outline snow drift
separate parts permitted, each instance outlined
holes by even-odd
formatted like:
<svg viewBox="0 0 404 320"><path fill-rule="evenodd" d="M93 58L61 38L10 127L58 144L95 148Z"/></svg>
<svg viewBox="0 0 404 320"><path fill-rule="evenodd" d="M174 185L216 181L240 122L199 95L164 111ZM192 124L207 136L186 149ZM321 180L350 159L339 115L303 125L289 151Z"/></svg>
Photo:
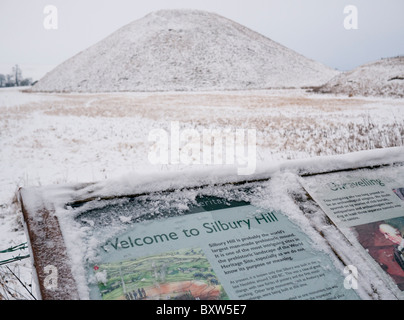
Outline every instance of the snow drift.
<svg viewBox="0 0 404 320"><path fill-rule="evenodd" d="M81 52L60 65L46 75L33 87L33 91L54 92L111 92L134 91L184 91L231 90L320 86L338 74L337 71L305 57L239 24L213 13L193 10L162 10L150 14L123 27L95 45Z"/></svg>
<svg viewBox="0 0 404 320"><path fill-rule="evenodd" d="M382 59L378 61L363 65L349 72L342 73L329 81L329 82L314 91L322 93L342 94L352 96L360 95L363 96L379 96L399 98L404 98L404 56L398 56L398 57Z"/></svg>

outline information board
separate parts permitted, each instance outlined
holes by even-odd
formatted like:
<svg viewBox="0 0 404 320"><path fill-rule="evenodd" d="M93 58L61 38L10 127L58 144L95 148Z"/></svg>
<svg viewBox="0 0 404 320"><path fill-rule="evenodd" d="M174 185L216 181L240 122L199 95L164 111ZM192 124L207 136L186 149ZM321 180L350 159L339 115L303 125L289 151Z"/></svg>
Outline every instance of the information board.
<svg viewBox="0 0 404 320"><path fill-rule="evenodd" d="M365 253L387 274L388 274L400 290L404 292L404 237L404 170L402 166L392 166L386 168L358 170L309 176L303 179L303 184L308 192L335 224L352 242L360 244Z"/></svg>
<svg viewBox="0 0 404 320"><path fill-rule="evenodd" d="M333 300L376 299L404 299L404 172L402 164L377 164L378 158L373 167L351 168L343 163L335 164L336 169L317 173L300 167L278 172L257 175L246 181L236 179L211 183L202 180L194 185L175 184L171 180L159 181L158 189L152 179L149 183L120 185L124 181L96 183L27 188L19 190L20 200L41 299L146 300L289 300L329 299Z"/></svg>
<svg viewBox="0 0 404 320"><path fill-rule="evenodd" d="M212 300L243 299L357 299L355 292L344 288L344 278L327 255L314 249L306 235L281 212L262 210L247 203L228 201L221 198L198 198L198 203L185 214L167 219L139 222L130 227L128 231L105 241L100 249L99 262L90 266L90 276L98 280L91 288L91 299L163 300L180 299Z"/></svg>

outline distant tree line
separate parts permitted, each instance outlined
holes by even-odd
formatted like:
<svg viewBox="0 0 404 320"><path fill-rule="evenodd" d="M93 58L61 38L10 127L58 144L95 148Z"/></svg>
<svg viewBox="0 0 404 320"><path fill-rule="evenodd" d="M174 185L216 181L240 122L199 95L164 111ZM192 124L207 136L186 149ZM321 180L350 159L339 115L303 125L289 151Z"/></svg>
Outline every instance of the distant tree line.
<svg viewBox="0 0 404 320"><path fill-rule="evenodd" d="M21 68L17 65L16 65L12 68L12 72L9 74L3 75L5 74L0 74L0 87L5 87L24 86L28 86L33 84L32 78L23 78Z"/></svg>

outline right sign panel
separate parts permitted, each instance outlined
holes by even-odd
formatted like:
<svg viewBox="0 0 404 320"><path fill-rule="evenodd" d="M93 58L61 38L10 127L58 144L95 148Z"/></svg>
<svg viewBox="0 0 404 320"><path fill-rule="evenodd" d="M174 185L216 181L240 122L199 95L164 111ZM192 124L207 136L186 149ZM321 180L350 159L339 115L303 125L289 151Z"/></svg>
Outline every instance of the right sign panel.
<svg viewBox="0 0 404 320"><path fill-rule="evenodd" d="M349 240L353 238L364 248L367 253L395 283L400 291L404 291L404 168L400 165L375 169L364 169L315 175L302 178L305 189L320 206L333 222Z"/></svg>

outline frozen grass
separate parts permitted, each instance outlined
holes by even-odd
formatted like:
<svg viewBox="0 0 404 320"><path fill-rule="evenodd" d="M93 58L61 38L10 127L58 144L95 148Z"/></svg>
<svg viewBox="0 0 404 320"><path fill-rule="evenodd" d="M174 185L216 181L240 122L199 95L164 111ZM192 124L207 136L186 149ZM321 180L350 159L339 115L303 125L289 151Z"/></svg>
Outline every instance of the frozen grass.
<svg viewBox="0 0 404 320"><path fill-rule="evenodd" d="M192 128L201 132L208 128L257 129L257 161L264 161L306 158L316 156L332 155L371 149L404 146L404 100L359 98L349 99L340 97L311 95L299 90L277 91L225 92L221 93L98 94L66 94L44 95L32 94L34 103L25 103L28 98L24 96L24 103L10 106L0 106L0 137L2 177L0 183L4 192L10 199L17 186L101 180L123 174L129 171L161 170L161 167L151 166L148 160L149 149L148 134L153 129L160 128L170 132L171 121L179 121L181 129ZM177 169L168 165L165 170Z"/></svg>
<svg viewBox="0 0 404 320"><path fill-rule="evenodd" d="M352 98L312 95L301 90L189 93L55 94L33 94L2 90L0 96L0 250L26 241L20 218L19 209L15 202L15 193L18 187L25 186L96 181L119 176L134 171L140 172L182 169L174 166L152 166L148 160L149 145L148 136L151 129L160 128L170 131L170 121L178 121L181 128L193 128L199 131L210 128L257 129L257 162L266 162L275 160L298 159L316 156L342 154L356 151L400 146L404 146L404 99ZM9 283L0 282L0 298L9 299L30 298L25 290L16 280L8 271L2 268L0 274L8 279ZM29 261L25 260L15 264L16 272L26 285L32 281ZM14 296L4 289L10 287L21 296ZM2 99L1 94L7 94L7 99Z"/></svg>
<svg viewBox="0 0 404 320"><path fill-rule="evenodd" d="M351 99L330 97L324 98L308 95L300 91L270 93L265 91L248 93L238 92L233 93L179 94L111 94L89 95L57 95L58 100L42 101L4 109L0 119L4 134L12 137L10 142L16 148L49 149L55 151L66 149L69 153L85 152L95 144L101 143L112 152L124 154L130 150L132 159L145 161L148 150L147 135L152 128L169 129L170 121L179 121L182 128L196 128L202 132L202 128L232 128L257 129L258 153L263 160L274 159L288 159L337 154L377 148L403 146L404 117L401 110L404 106L404 100ZM28 120L29 136L14 133ZM33 116L37 121L31 123Z"/></svg>

